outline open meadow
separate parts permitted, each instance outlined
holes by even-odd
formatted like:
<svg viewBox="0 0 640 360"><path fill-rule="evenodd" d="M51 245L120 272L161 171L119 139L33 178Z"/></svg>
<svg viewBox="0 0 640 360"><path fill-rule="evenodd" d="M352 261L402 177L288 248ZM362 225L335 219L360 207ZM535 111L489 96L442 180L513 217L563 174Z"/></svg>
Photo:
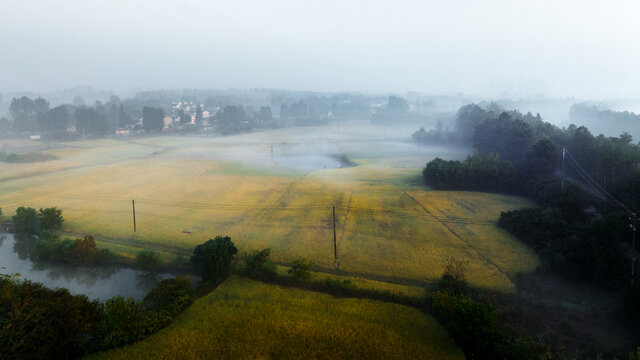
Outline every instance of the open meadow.
<svg viewBox="0 0 640 360"><path fill-rule="evenodd" d="M319 293L265 284L242 278L232 277L210 294L198 300L168 327L140 342L121 348L87 357L94 359L334 359L464 359L464 355L442 327L432 318L415 309L400 305L364 299L342 299Z"/></svg>
<svg viewBox="0 0 640 360"><path fill-rule="evenodd" d="M366 277L418 283L432 282L440 276L444 258L459 257L469 260L468 280L472 285L503 291L513 291L515 274L533 270L540 262L534 252L496 225L500 212L533 205L521 198L487 193L432 191L423 185L420 174L424 163L437 156L447 159L465 158L467 150L418 146L399 139L407 137L411 129L389 129L364 123L353 122L319 127L291 128L224 137L165 136L79 141L56 144L58 148L50 151L58 159L45 162L22 164L0 163L0 206L7 218L19 206L43 207L56 206L63 210L65 232L76 235L95 234L100 244L130 257L142 248L153 248L168 259L179 252L187 254L197 245L218 234L230 235L242 252L269 247L274 261L286 263L301 257L312 260L319 269L334 269L332 206L336 212L337 264L342 272ZM343 154L359 166L343 168L330 156ZM137 231L134 235L131 199L135 199Z"/></svg>

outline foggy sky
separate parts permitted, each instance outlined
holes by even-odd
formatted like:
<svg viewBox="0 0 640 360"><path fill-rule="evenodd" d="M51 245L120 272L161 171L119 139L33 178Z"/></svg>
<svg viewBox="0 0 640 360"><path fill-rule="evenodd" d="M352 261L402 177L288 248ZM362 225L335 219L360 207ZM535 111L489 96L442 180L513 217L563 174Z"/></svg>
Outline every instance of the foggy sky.
<svg viewBox="0 0 640 360"><path fill-rule="evenodd" d="M640 2L634 1L332 1L257 1L237 0L221 1L199 0L172 1L110 0L0 0L0 91L61 89L79 85L111 90L173 88L276 88L296 90L386 92L462 93L494 96L505 90L529 95L541 92L553 97L573 96L587 98L624 96L640 98L640 20Z"/></svg>

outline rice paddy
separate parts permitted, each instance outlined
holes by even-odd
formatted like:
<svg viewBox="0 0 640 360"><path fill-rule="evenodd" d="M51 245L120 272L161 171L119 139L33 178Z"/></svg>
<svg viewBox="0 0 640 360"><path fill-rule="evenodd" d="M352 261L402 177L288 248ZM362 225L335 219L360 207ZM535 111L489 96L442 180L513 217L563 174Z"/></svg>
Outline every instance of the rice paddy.
<svg viewBox="0 0 640 360"><path fill-rule="evenodd" d="M7 217L19 206L43 207L56 206L62 209L65 219L64 232L96 235L100 245L130 256L143 248L157 249L166 259L179 251L187 254L195 246L218 234L230 235L241 252L270 247L273 260L284 264L301 257L313 261L319 269L333 269L334 261L332 206L336 208L337 263L340 271L350 274L424 282L434 281L440 276L443 259L453 256L470 260L468 279L471 285L503 291L514 291L512 279L517 273L530 271L538 265L538 258L532 251L495 224L500 212L532 205L528 201L515 197L482 193L433 191L416 181L425 162L435 157L458 158L465 156L463 151L443 148L420 149L408 143L386 141L375 127L364 127L357 124L342 124L339 134L330 127L281 129L267 132L215 138L176 136L70 142L51 152L58 160L27 164L0 164L0 206ZM271 145L276 156L301 153L322 155L344 153L361 166L349 168L302 169L271 161ZM131 199L135 199L136 229L134 234Z"/></svg>
<svg viewBox="0 0 640 360"><path fill-rule="evenodd" d="M245 279L232 277L209 295L198 300L168 327L144 340L129 346L90 356L91 359L295 359L464 359L464 355L440 325L432 318L415 309L399 305L370 300L335 298L325 294L264 284Z"/></svg>

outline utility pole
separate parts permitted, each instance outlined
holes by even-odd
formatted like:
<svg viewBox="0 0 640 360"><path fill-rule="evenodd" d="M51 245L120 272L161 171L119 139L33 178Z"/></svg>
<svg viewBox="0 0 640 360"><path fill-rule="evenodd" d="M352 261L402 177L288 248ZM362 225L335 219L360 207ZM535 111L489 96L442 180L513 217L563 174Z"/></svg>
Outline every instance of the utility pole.
<svg viewBox="0 0 640 360"><path fill-rule="evenodd" d="M333 221L333 234L334 254L334 266L337 270L338 265L337 258L337 251L336 232L336 225L335 210L335 206L332 207Z"/></svg>
<svg viewBox="0 0 640 360"><path fill-rule="evenodd" d="M636 248L635 245L636 236L637 222L637 216L634 212L633 216L632 233L632 249L634 252Z"/></svg>
<svg viewBox="0 0 640 360"><path fill-rule="evenodd" d="M270 145L271 155L271 160L273 160L274 150L273 152L274 145Z"/></svg>
<svg viewBox="0 0 640 360"><path fill-rule="evenodd" d="M134 234L136 231L136 226L135 209L135 202L132 198L133 217L133 222Z"/></svg>
<svg viewBox="0 0 640 360"><path fill-rule="evenodd" d="M563 145L562 154L562 189L564 189L565 171L565 163L566 149Z"/></svg>

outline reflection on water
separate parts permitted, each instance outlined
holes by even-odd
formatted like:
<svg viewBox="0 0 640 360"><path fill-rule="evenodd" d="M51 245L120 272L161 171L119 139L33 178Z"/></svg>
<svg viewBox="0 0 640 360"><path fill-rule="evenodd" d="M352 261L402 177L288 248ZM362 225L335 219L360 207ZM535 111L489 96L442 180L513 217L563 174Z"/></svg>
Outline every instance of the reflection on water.
<svg viewBox="0 0 640 360"><path fill-rule="evenodd" d="M97 299L102 301L117 295L142 299L147 292L161 280L176 276L168 273L148 273L117 265L99 266L76 266L29 259L28 256L34 240L30 238L9 234L0 234L0 273L8 274L19 273L21 278L42 283L50 288L63 287L68 289L72 293L87 295L91 299Z"/></svg>

